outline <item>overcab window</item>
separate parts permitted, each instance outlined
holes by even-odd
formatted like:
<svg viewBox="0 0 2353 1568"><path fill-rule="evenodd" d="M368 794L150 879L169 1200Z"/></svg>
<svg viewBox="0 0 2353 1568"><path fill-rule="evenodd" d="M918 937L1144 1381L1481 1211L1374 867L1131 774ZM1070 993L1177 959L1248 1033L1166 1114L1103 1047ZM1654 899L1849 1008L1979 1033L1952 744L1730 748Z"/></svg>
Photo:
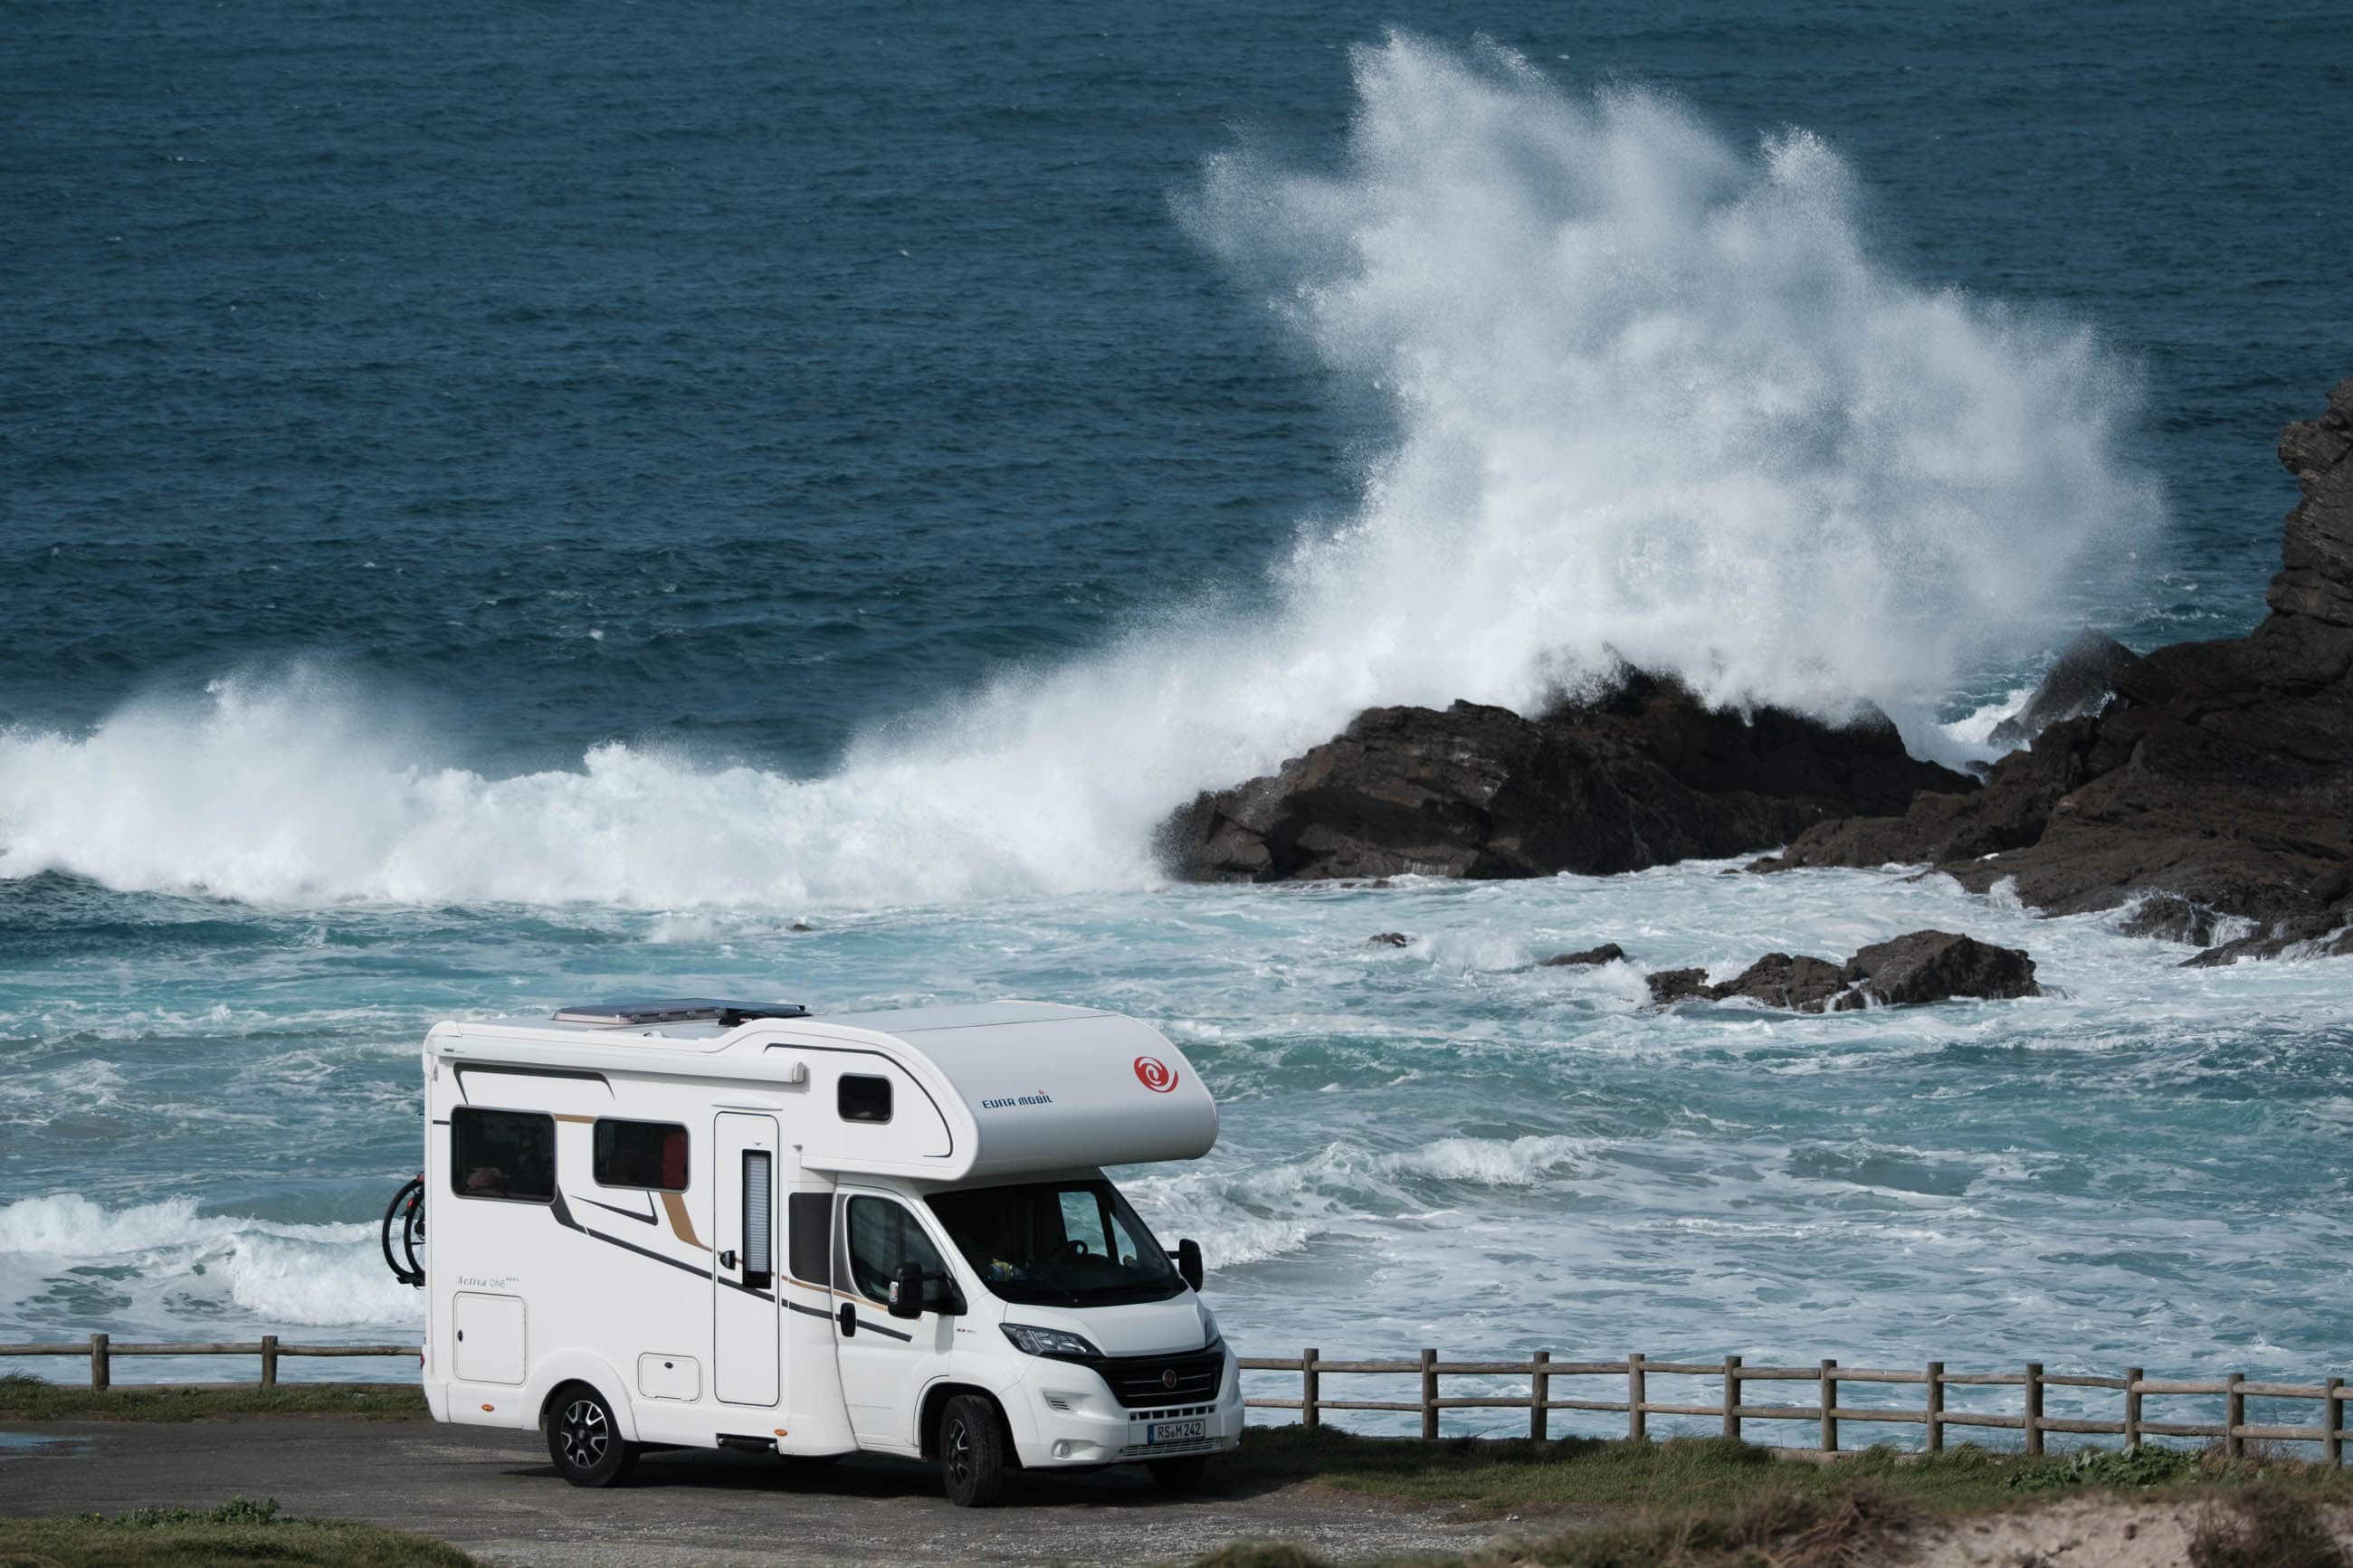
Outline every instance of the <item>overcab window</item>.
<svg viewBox="0 0 2353 1568"><path fill-rule="evenodd" d="M840 1118L848 1121L880 1123L891 1121L892 1112L892 1085L887 1078L861 1075L845 1075L838 1080L838 1108Z"/></svg>
<svg viewBox="0 0 2353 1568"><path fill-rule="evenodd" d="M555 1141L554 1119L547 1114L461 1107L451 1112L451 1180L453 1190L461 1196L537 1203L552 1203L555 1189Z"/></svg>
<svg viewBox="0 0 2353 1568"><path fill-rule="evenodd" d="M595 1182L603 1186L682 1192L689 1186L689 1135L685 1127L675 1124L601 1119L595 1122L593 1131L593 1167Z"/></svg>

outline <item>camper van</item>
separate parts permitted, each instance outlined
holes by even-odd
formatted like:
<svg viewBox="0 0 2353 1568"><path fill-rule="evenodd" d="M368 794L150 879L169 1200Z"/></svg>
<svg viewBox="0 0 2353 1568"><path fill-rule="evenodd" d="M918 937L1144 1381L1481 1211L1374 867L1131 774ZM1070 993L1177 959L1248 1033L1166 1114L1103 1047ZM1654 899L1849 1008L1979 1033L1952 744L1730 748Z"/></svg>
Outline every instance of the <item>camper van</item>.
<svg viewBox="0 0 2353 1568"><path fill-rule="evenodd" d="M568 1006L543 1019L442 1023L427 1037L425 1169L386 1213L386 1261L426 1294L423 1386L437 1420L543 1431L558 1471L580 1487L617 1483L647 1448L730 1447L812 1460L867 1451L936 1460L952 1501L980 1507L997 1500L1011 1468L1050 1472L1138 1462L1175 1489L1197 1484L1207 1457L1236 1445L1244 1420L1234 1357L1205 1302L1198 1245L1164 1249L1102 1167L1201 1157L1217 1138L1215 1103L1183 1054L1148 1025L1110 1012L1021 1001L818 1017L802 1008L691 999Z"/></svg>

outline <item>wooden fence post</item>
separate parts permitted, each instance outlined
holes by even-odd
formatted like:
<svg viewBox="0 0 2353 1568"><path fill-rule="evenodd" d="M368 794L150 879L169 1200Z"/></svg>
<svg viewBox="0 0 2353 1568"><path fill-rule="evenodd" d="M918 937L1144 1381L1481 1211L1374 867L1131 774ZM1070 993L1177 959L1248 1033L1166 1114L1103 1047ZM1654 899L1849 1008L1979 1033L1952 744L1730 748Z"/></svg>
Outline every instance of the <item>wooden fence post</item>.
<svg viewBox="0 0 2353 1568"><path fill-rule="evenodd" d="M1646 1402L1646 1386L1645 1356L1640 1352L1630 1352L1628 1360L1629 1441L1647 1441L1647 1418L1643 1406Z"/></svg>
<svg viewBox="0 0 2353 1568"><path fill-rule="evenodd" d="M1726 1440L1740 1441L1742 1435L1742 1423L1738 1412L1741 1356L1726 1355L1725 1362L1724 1381L1725 1388L1722 1435Z"/></svg>
<svg viewBox="0 0 2353 1568"><path fill-rule="evenodd" d="M1530 1436L1532 1440L1542 1442L1547 1439L1549 1373L1546 1368L1550 1359L1550 1352L1539 1349L1532 1353Z"/></svg>
<svg viewBox="0 0 2353 1568"><path fill-rule="evenodd" d="M2142 1445L2142 1394L2137 1386L2145 1377L2144 1368L2133 1367L2126 1373L2126 1390L2124 1421L2124 1441L2126 1450L2138 1449Z"/></svg>
<svg viewBox="0 0 2353 1568"><path fill-rule="evenodd" d="M2245 1399L2242 1389L2244 1380L2243 1373L2234 1373L2229 1375L2226 1395L2226 1452L2231 1458L2243 1458L2244 1441L2238 1429L2244 1424Z"/></svg>
<svg viewBox="0 0 2353 1568"><path fill-rule="evenodd" d="M2044 1451L2044 1437L2042 1424L2043 1414L2042 1363L2028 1363L2025 1370L2025 1451L2030 1455L2042 1455Z"/></svg>
<svg viewBox="0 0 2353 1568"><path fill-rule="evenodd" d="M1838 1364L1835 1359L1825 1359L1820 1363L1820 1448L1826 1452L1835 1452L1839 1446L1839 1426L1834 1412L1836 1401L1837 1381L1833 1373Z"/></svg>
<svg viewBox="0 0 2353 1568"><path fill-rule="evenodd" d="M93 1332L90 1336L90 1386L95 1391L107 1390L111 1385L111 1355L109 1348L109 1335L104 1332Z"/></svg>
<svg viewBox="0 0 2353 1568"><path fill-rule="evenodd" d="M278 1335L266 1333L260 1340L261 1351L260 1386L274 1387L278 1381Z"/></svg>
<svg viewBox="0 0 2353 1568"><path fill-rule="evenodd" d="M2333 1468L2341 1468L2343 1461L2344 1402L2339 1394L2345 1381L2339 1377L2327 1379L2323 1426L2327 1435L2324 1440L2325 1461Z"/></svg>
<svg viewBox="0 0 2353 1568"><path fill-rule="evenodd" d="M1302 1360L1303 1390L1302 1400L1303 1425L1311 1430L1320 1427L1320 1374L1317 1365L1321 1352L1315 1348L1308 1348L1303 1352Z"/></svg>
<svg viewBox="0 0 2353 1568"><path fill-rule="evenodd" d="M1926 1368L1926 1449L1932 1453L1942 1452L1944 1444L1944 1405L1945 1400L1944 1363L1932 1361Z"/></svg>
<svg viewBox="0 0 2353 1568"><path fill-rule="evenodd" d="M1421 1393L1421 1436L1426 1440L1433 1440L1439 1436L1438 1376L1435 1368L1437 1352L1431 1348L1423 1348L1420 1352Z"/></svg>

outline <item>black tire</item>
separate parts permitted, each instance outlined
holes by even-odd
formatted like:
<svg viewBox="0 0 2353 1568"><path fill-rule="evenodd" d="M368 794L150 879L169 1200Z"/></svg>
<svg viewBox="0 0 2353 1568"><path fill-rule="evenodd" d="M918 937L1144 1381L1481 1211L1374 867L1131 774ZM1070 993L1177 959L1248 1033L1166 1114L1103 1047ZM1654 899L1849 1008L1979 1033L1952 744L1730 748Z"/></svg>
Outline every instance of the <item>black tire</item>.
<svg viewBox="0 0 2353 1568"><path fill-rule="evenodd" d="M590 1385L574 1383L560 1390L549 1407L547 1436L551 1458L564 1479L575 1487L593 1488L611 1486L625 1480L635 1468L639 1447L620 1437L611 1405Z"/></svg>
<svg viewBox="0 0 2353 1568"><path fill-rule="evenodd" d="M937 1446L944 1492L949 1501L958 1507L981 1508L995 1506L1003 1493L1008 1468L1004 1428L996 1408L987 1398L972 1394L959 1394L949 1400L943 1410Z"/></svg>
<svg viewBox="0 0 2353 1568"><path fill-rule="evenodd" d="M1208 1455L1148 1461L1147 1468L1155 1484L1164 1490L1178 1493L1193 1493L1201 1490L1208 1463Z"/></svg>

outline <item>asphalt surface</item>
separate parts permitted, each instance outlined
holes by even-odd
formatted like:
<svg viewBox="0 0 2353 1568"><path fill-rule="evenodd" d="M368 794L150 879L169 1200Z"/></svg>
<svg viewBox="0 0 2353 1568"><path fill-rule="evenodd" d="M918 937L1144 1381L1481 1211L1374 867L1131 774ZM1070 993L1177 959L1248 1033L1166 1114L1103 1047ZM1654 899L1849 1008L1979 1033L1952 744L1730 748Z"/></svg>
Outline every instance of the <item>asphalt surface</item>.
<svg viewBox="0 0 2353 1568"><path fill-rule="evenodd" d="M1387 1553L1469 1549L1515 1526L1510 1521L1455 1522L1437 1513L1307 1488L1173 1499L1155 1490L1140 1470L1113 1469L1085 1477L1018 1478L1009 1502L993 1510L955 1510L943 1499L932 1467L872 1457L804 1467L757 1455L683 1451L646 1457L628 1487L586 1491L562 1482L535 1436L426 1424L312 1418L257 1418L200 1423L57 1422L0 1424L0 1515L59 1515L180 1504L208 1507L234 1495L273 1499L290 1514L367 1521L437 1537L491 1562L505 1563L1010 1563L1130 1564L1182 1562L1232 1541L1287 1539L1345 1560Z"/></svg>

